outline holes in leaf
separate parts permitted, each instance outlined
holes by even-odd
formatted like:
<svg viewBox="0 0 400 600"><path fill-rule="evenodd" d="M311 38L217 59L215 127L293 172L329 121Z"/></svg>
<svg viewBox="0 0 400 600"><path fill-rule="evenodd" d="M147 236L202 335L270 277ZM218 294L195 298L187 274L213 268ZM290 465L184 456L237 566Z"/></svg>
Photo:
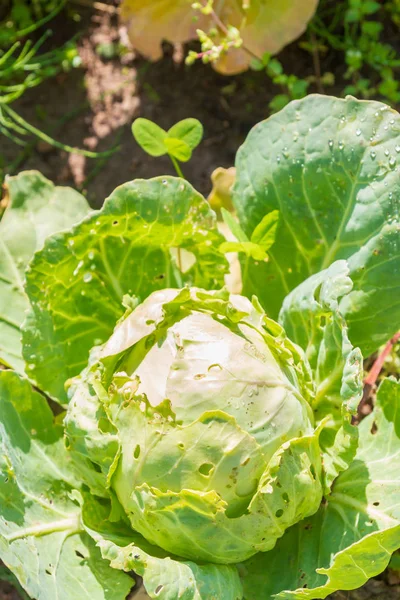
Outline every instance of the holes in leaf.
<svg viewBox="0 0 400 600"><path fill-rule="evenodd" d="M206 476L206 477L210 475L211 471L214 469L214 465L211 463L204 463L199 467L198 471L203 475Z"/></svg>
<svg viewBox="0 0 400 600"><path fill-rule="evenodd" d="M177 444L178 448L182 450L184 450L185 447L183 443L181 442Z"/></svg>
<svg viewBox="0 0 400 600"><path fill-rule="evenodd" d="M310 466L310 471L312 476L314 479L315 481L316 479L316 473L315 469L313 465Z"/></svg>
<svg viewBox="0 0 400 600"><path fill-rule="evenodd" d="M275 516L278 518L282 517L283 513L284 513L283 509L280 509L276 511Z"/></svg>
<svg viewBox="0 0 400 600"><path fill-rule="evenodd" d="M94 469L97 473L101 473L102 472L101 468L98 464L93 461L90 461L90 462Z"/></svg>
<svg viewBox="0 0 400 600"><path fill-rule="evenodd" d="M134 450L134 458L137 459L139 458L141 450L141 448L139 444L137 444Z"/></svg>
<svg viewBox="0 0 400 600"><path fill-rule="evenodd" d="M381 502L377 501L373 503L374 506L378 506L381 504L379 503Z"/></svg>
<svg viewBox="0 0 400 600"><path fill-rule="evenodd" d="M163 280L165 278L165 274L160 274L154 277L156 278L154 279L159 280Z"/></svg>
<svg viewBox="0 0 400 600"><path fill-rule="evenodd" d="M112 226L114 226L118 225L119 221L118 220L114 220L112 224L114 225Z"/></svg>
<svg viewBox="0 0 400 600"><path fill-rule="evenodd" d="M76 556L83 559L85 558L83 554L77 550L75 550L75 552Z"/></svg>
<svg viewBox="0 0 400 600"><path fill-rule="evenodd" d="M100 418L98 422L98 426L99 430L103 433L112 433L113 429L112 425L109 420L105 417L100 417Z"/></svg>
<svg viewBox="0 0 400 600"><path fill-rule="evenodd" d="M315 300L318 302L320 301L320 296L322 285L322 283L316 287L313 295Z"/></svg>
<svg viewBox="0 0 400 600"><path fill-rule="evenodd" d="M52 574L50 570L49 569L45 569L45 572L46 574L51 576Z"/></svg>
<svg viewBox="0 0 400 600"><path fill-rule="evenodd" d="M370 432L373 436L374 435L377 433L378 429L378 428L375 421L374 421L371 428Z"/></svg>
<svg viewBox="0 0 400 600"><path fill-rule="evenodd" d="M145 340L145 347L147 350L151 348L156 342L156 336L154 335L149 335Z"/></svg>
<svg viewBox="0 0 400 600"><path fill-rule="evenodd" d="M282 499L283 499L285 503L289 503L289 497L287 493L285 493L282 495Z"/></svg>
<svg viewBox="0 0 400 600"><path fill-rule="evenodd" d="M194 376L194 380L199 380L204 378L207 376L204 374L197 374L195 375Z"/></svg>
<svg viewBox="0 0 400 600"><path fill-rule="evenodd" d="M158 585L156 589L155 590L155 595L158 595L162 590L164 586L162 585Z"/></svg>

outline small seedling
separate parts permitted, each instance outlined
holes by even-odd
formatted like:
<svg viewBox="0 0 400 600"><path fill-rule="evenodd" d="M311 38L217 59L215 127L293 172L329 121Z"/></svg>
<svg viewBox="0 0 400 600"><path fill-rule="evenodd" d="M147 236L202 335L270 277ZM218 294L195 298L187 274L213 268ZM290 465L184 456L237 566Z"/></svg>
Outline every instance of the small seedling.
<svg viewBox="0 0 400 600"><path fill-rule="evenodd" d="M249 240L239 223L228 210L222 207L221 211L223 219L232 234L236 237L237 241L228 241L221 243L220 250L223 254L230 252L244 253L246 257L242 280L245 284L248 274L248 267L250 258L256 261L261 260L268 260L268 251L275 242L279 218L279 210L274 210L265 215L258 225L255 228Z"/></svg>
<svg viewBox="0 0 400 600"><path fill-rule="evenodd" d="M189 118L180 121L166 131L150 120L143 118L137 118L132 125L132 132L136 141L145 152L151 156L156 157L160 157L168 154L179 177L185 178L178 162L188 162L192 155L193 150L198 146L202 139L203 135L203 126L197 119Z"/></svg>

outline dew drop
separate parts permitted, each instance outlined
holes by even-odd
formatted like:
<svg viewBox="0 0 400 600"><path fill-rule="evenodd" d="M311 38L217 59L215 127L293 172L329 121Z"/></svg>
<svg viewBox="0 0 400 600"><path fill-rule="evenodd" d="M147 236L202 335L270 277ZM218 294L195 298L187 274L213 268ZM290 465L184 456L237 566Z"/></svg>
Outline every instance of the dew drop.
<svg viewBox="0 0 400 600"><path fill-rule="evenodd" d="M333 140L330 139L328 142L328 145L331 150L333 147Z"/></svg>
<svg viewBox="0 0 400 600"><path fill-rule="evenodd" d="M400 145L396 145L395 150L397 153L400 153Z"/></svg>
<svg viewBox="0 0 400 600"><path fill-rule="evenodd" d="M370 153L371 158L374 160L376 157L376 152L372 150Z"/></svg>
<svg viewBox="0 0 400 600"><path fill-rule="evenodd" d="M74 271L73 270L73 275L76 276L77 276L79 271L83 265L84 263L84 262L82 259L78 264Z"/></svg>
<svg viewBox="0 0 400 600"><path fill-rule="evenodd" d="M361 130L358 128L356 131L356 135L359 136L361 135Z"/></svg>
<svg viewBox="0 0 400 600"><path fill-rule="evenodd" d="M388 157L390 153L388 149L387 148L384 152L385 156L387 156Z"/></svg>
<svg viewBox="0 0 400 600"><path fill-rule="evenodd" d="M394 168L396 164L396 159L393 157L392 156L389 160L389 166L392 168Z"/></svg>
<svg viewBox="0 0 400 600"><path fill-rule="evenodd" d="M83 281L86 283L90 282L92 280L93 276L91 273L87 272L83 275Z"/></svg>

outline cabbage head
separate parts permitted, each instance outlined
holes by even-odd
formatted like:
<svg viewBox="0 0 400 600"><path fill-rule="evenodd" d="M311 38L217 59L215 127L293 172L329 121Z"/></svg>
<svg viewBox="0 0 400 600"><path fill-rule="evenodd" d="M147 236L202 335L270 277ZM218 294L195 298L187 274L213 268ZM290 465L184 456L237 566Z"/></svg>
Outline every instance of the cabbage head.
<svg viewBox="0 0 400 600"><path fill-rule="evenodd" d="M323 493L319 430L315 428L312 408L313 386L308 363L301 349L289 340L281 326L267 317L257 301L223 291L213 292L186 288L157 291L136 307L132 303L107 342L93 351L89 367L69 384L70 402L66 419L67 443L79 456L80 469L85 464L88 484L94 494L113 497L113 511L124 519L150 543L176 556L199 561L227 564L243 561L260 551L271 550L287 528L318 511Z"/></svg>

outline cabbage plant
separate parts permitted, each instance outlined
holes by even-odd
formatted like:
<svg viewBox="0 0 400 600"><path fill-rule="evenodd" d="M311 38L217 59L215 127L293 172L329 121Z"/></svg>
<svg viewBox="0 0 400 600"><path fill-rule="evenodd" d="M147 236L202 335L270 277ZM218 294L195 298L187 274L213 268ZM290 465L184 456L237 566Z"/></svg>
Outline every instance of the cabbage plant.
<svg viewBox="0 0 400 600"><path fill-rule="evenodd" d="M228 243L219 232L214 211L186 180L172 176L129 182L116 189L98 211L91 211L83 197L69 188L58 188L35 171L8 178L0 227L0 427L0 557L30 597L40 600L122 600L128 597L138 574L149 597L162 600L307 600L325 598L334 591L355 589L385 569L393 552L400 548L400 386L395 377L382 379L371 414L362 420L357 412L363 391L363 357L375 352L399 330L399 193L400 115L380 103L312 96L291 105L253 129L238 154L233 199L237 217L224 215L231 230ZM226 285L229 264L224 252L238 250L242 268L242 294L233 293Z"/></svg>

